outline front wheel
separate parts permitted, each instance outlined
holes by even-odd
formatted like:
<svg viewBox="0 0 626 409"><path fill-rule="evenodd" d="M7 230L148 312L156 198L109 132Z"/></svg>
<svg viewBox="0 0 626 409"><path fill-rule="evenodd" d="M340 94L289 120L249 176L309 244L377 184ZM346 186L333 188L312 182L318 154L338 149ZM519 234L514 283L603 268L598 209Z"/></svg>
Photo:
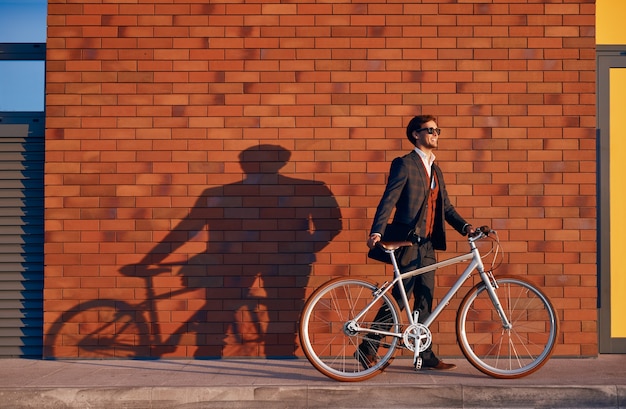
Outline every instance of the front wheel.
<svg viewBox="0 0 626 409"><path fill-rule="evenodd" d="M335 380L352 382L366 380L380 373L390 362L393 357L399 338L389 336L385 338L373 333L365 340L367 333L356 330L348 324L374 300L374 294L378 289L374 284L357 279L339 278L330 281L318 288L305 303L301 316L299 328L300 343L305 355L314 367L325 375ZM376 301L356 323L360 329L378 329L399 334L399 309L395 301L388 292ZM374 350L378 350L376 358L370 361L358 353L358 347L364 340L370 344Z"/></svg>
<svg viewBox="0 0 626 409"><path fill-rule="evenodd" d="M528 375L536 371L547 362L557 341L559 326L558 316L549 299L531 283L516 277L496 277L498 288L494 291L512 328L505 328L484 283L479 283L471 289L461 302L457 316L456 328L459 345L464 355L472 365L485 374L498 378L513 379Z"/></svg>

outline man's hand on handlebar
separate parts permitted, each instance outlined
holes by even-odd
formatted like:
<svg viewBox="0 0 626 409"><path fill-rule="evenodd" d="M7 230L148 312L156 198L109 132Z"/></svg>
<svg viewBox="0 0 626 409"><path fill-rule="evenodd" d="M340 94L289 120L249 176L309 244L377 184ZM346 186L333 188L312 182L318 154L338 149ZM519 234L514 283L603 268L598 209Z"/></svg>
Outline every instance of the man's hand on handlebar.
<svg viewBox="0 0 626 409"><path fill-rule="evenodd" d="M481 226L475 229L474 228L468 229L468 236L473 237L475 237L481 235L488 236L492 231L490 227L488 226Z"/></svg>

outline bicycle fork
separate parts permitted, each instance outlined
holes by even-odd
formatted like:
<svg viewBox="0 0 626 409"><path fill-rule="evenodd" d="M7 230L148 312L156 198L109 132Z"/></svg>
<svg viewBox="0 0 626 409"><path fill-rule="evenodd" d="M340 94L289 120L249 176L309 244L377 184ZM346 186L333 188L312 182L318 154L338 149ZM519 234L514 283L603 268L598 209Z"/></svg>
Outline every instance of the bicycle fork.
<svg viewBox="0 0 626 409"><path fill-rule="evenodd" d="M480 275L485 285L488 294L502 322L503 327L506 331L512 329L512 325L507 316L503 308L497 295L495 290L499 288L496 280L491 271L486 272L481 270Z"/></svg>

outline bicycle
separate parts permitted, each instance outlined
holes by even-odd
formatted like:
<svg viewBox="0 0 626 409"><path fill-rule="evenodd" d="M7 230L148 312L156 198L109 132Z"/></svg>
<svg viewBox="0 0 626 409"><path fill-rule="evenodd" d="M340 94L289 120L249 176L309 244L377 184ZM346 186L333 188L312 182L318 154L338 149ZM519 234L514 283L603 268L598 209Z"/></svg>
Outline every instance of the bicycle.
<svg viewBox="0 0 626 409"><path fill-rule="evenodd" d="M361 279L341 277L329 281L314 291L303 307L299 327L300 340L305 356L318 371L335 380L348 382L363 381L380 373L391 363L398 348L405 348L413 352L413 365L418 371L423 363L419 355L432 344L432 335L429 328L476 269L481 280L469 290L460 303L456 319L457 341L464 356L478 370L495 378L512 379L526 376L538 370L548 361L556 344L559 331L559 321L556 311L548 297L532 283L519 277L493 275L497 256L501 249L497 233L484 225L468 237L469 253L401 274L394 253L402 247L413 245L409 242L377 242L390 257L394 272L393 280L380 285ZM432 270L469 261L464 271L423 323L418 322L418 311L410 312L407 294L400 281ZM381 335L379 354L369 367L359 362L358 346L367 334ZM492 238L492 248L487 254L494 252L490 271L486 271L476 241ZM390 290L398 284L408 323L401 323L401 311ZM386 319L374 322L374 317L382 306L390 311Z"/></svg>
<svg viewBox="0 0 626 409"><path fill-rule="evenodd" d="M201 308L179 325L167 336L163 334L156 304L160 301L170 301L197 289L187 288L157 292L154 286L154 276L163 273L171 273L173 267L184 265L177 263L162 263L154 266L130 265L121 268L122 274L145 279L146 298L135 303L119 299L98 299L81 302L62 314L51 326L47 336L45 355L52 358L63 357L63 350L67 345L73 348L72 357L85 358L134 358L161 357L165 354L175 352L185 334L205 334L209 325L222 325L207 323L205 309ZM248 344L265 345L265 335L267 324L265 294L253 294L236 305L232 312L233 320L225 324L225 333L212 332L225 339L221 342L215 342L204 347L212 349L210 356L222 355L222 348ZM236 317L244 314L249 315L252 329L244 334ZM226 339L229 335L235 344L226 344Z"/></svg>

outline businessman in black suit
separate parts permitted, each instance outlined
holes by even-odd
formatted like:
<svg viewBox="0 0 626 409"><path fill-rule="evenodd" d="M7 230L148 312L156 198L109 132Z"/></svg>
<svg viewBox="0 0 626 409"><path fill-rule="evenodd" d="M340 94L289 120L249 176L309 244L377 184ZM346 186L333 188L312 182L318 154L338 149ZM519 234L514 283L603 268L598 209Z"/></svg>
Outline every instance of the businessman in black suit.
<svg viewBox="0 0 626 409"><path fill-rule="evenodd" d="M407 239L414 242L414 246L407 248L398 260L400 269L404 272L436 263L435 250L446 250L445 221L460 233L464 235L473 233L473 227L461 217L450 202L441 170L434 162L435 156L433 152L438 146L438 139L441 131L432 115L415 116L409 123L406 130L407 137L416 148L405 156L394 159L391 165L386 188L376 211L367 245L371 249L380 240L394 209L393 224L406 226ZM423 322L431 314L435 281L434 270L403 281L407 295L414 294L414 310L419 311L419 322ZM372 366L377 360L377 350L381 336L370 335L361 343L354 357L366 368ZM442 362L430 348L422 353L423 367L442 370L455 369L455 365ZM399 305L403 305L398 291L395 287L392 293ZM386 312L381 310L378 315L376 321L381 322Z"/></svg>

